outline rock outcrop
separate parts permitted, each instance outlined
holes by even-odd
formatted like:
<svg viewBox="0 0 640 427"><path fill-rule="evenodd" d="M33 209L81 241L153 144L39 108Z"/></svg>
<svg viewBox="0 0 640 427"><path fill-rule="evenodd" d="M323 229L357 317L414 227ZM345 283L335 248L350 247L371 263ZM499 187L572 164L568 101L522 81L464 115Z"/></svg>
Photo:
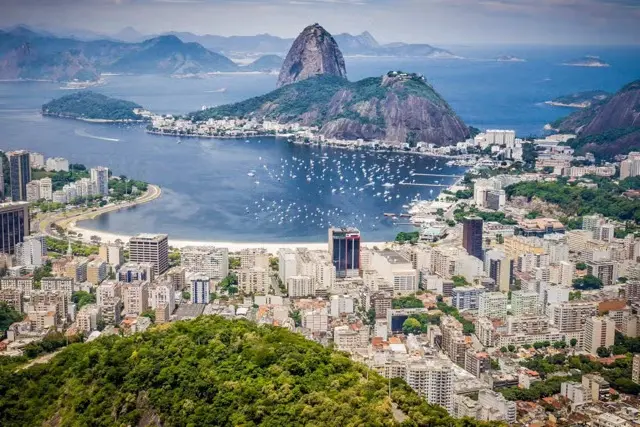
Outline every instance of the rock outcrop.
<svg viewBox="0 0 640 427"><path fill-rule="evenodd" d="M262 96L236 103L196 112L190 116L197 121L212 118L235 117L253 117L259 120L267 119L285 123L298 123L308 126L318 126L325 137L348 140L362 139L367 140L378 140L399 146L406 142L412 146L419 142L427 142L442 146L449 145L465 140L469 135L469 130L442 97L420 75L398 72L391 72L382 77L369 78L356 82L350 82L343 78L327 75L320 75L288 85Z"/></svg>
<svg viewBox="0 0 640 427"><path fill-rule="evenodd" d="M343 56L334 38L318 23L305 28L295 40L286 57L281 69L277 83L277 88L318 75L325 74L346 78L347 73Z"/></svg>
<svg viewBox="0 0 640 427"><path fill-rule="evenodd" d="M580 153L591 152L604 158L610 158L616 155L640 150L640 79L626 85L611 97L601 102L594 103L589 107L583 109L553 123L552 127L564 132L572 132L577 134L577 138L570 143Z"/></svg>

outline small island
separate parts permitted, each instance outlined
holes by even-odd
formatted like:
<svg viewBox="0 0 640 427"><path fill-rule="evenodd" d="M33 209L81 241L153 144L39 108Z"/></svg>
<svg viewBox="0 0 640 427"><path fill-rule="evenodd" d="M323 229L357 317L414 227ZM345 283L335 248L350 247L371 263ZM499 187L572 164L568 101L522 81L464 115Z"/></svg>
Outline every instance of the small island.
<svg viewBox="0 0 640 427"><path fill-rule="evenodd" d="M598 57L596 56L585 56L583 57L564 62L562 65L568 66L587 67L596 67L594 68L603 67L609 67L610 65Z"/></svg>
<svg viewBox="0 0 640 427"><path fill-rule="evenodd" d="M546 104L554 106L576 108L587 108L597 103L605 101L611 97L611 94L605 91L599 90L593 90L591 91L584 91L558 97L550 101L545 101Z"/></svg>
<svg viewBox="0 0 640 427"><path fill-rule="evenodd" d="M497 63L498 62L526 62L526 60L515 56L509 55L502 55L496 58Z"/></svg>
<svg viewBox="0 0 640 427"><path fill-rule="evenodd" d="M133 102L123 100L109 97L101 94L90 91L83 91L55 99L43 105L42 110L42 115L64 118L69 118L86 121L107 123L112 122L142 122L147 120L141 106Z"/></svg>

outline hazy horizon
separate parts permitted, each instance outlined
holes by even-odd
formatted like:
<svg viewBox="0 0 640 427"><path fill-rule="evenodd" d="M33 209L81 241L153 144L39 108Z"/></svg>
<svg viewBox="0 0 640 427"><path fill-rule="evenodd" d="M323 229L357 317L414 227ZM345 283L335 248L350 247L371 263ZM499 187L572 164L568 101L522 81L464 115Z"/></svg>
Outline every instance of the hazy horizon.
<svg viewBox="0 0 640 427"><path fill-rule="evenodd" d="M333 34L346 33L357 34L368 30L380 43L401 42L449 45L515 45L640 45L640 1L632 0L345 0L3 0L3 13L0 17L0 27L6 28L18 25L26 25L36 29L86 31L112 36L129 26L144 35L153 35L172 31L225 36L267 34L292 39L307 25L318 22Z"/></svg>

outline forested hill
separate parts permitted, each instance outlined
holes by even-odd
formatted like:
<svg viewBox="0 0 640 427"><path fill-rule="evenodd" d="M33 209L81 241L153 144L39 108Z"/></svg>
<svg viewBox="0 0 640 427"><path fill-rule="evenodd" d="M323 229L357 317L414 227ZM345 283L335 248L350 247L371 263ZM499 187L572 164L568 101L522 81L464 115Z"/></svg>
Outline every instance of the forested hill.
<svg viewBox="0 0 640 427"><path fill-rule="evenodd" d="M87 344L72 344L47 363L20 370L0 362L0 423L3 427L44 425L113 426L391 426L397 425L388 396L388 381L372 372L367 378L365 367L354 363L346 355L331 350L282 328L258 325L247 321L230 321L214 316L204 316L194 320L162 325L144 333L124 338L117 336L104 337ZM394 380L392 384L392 400L407 418L402 426L488 426L497 424L451 418L443 408L429 405L402 381Z"/></svg>
<svg viewBox="0 0 640 427"><path fill-rule="evenodd" d="M133 108L142 108L141 106L133 102L108 97L104 95L89 91L82 91L75 93L52 100L42 106L42 113L46 115L69 118L103 120L116 121L139 120L142 118L133 112Z"/></svg>

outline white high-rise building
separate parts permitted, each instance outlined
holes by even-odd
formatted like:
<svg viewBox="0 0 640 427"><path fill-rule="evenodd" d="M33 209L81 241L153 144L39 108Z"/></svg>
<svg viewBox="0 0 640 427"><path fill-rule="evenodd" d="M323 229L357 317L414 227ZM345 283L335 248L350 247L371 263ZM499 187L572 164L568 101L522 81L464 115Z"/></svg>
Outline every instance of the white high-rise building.
<svg viewBox="0 0 640 427"><path fill-rule="evenodd" d="M191 302L195 304L208 304L210 301L210 278L202 273L194 273L187 278L191 285L190 290Z"/></svg>
<svg viewBox="0 0 640 427"><path fill-rule="evenodd" d="M620 180L640 175L640 152L630 152L627 159L620 163Z"/></svg>
<svg viewBox="0 0 640 427"><path fill-rule="evenodd" d="M173 285L171 282L159 282L154 284L149 287L149 304L150 308L155 310L160 307L164 307L168 303L170 312L172 312L175 307L175 293Z"/></svg>
<svg viewBox="0 0 640 427"><path fill-rule="evenodd" d="M501 416L497 418L503 420L510 425L516 422L517 410L515 402L507 400L501 393L485 389L478 392L478 403L483 408L490 408L497 411Z"/></svg>
<svg viewBox="0 0 640 427"><path fill-rule="evenodd" d="M302 297L309 297L315 295L315 287L312 278L308 276L290 276L287 281L287 288L289 297L295 298Z"/></svg>
<svg viewBox="0 0 640 427"><path fill-rule="evenodd" d="M40 193L40 186L38 181L32 181L26 184L26 201L29 202L34 202L40 199L41 198Z"/></svg>
<svg viewBox="0 0 640 427"><path fill-rule="evenodd" d="M26 236L23 242L16 244L15 249L17 265L32 266L39 267L43 265L42 257L46 255L46 246L44 236L40 234L35 234L37 235Z"/></svg>
<svg viewBox="0 0 640 427"><path fill-rule="evenodd" d="M563 261L559 263L559 278L558 282L560 285L568 287L572 285L573 279L575 272L575 265L571 262L567 261Z"/></svg>
<svg viewBox="0 0 640 427"><path fill-rule="evenodd" d="M595 355L600 347L608 348L614 344L615 332L615 322L612 318L594 316L587 319L584 329L583 350Z"/></svg>
<svg viewBox="0 0 640 427"><path fill-rule="evenodd" d="M297 257L295 251L288 249L281 249L278 251L279 265L279 270L278 275L283 284L287 284L289 278L298 274L297 267Z"/></svg>
<svg viewBox="0 0 640 427"><path fill-rule="evenodd" d="M39 187L40 198L51 201L53 198L53 191L52 182L51 178L47 177L38 180L40 188Z"/></svg>
<svg viewBox="0 0 640 427"><path fill-rule="evenodd" d="M424 359L419 361L406 363L405 380L410 387L431 404L439 405L445 408L450 414L453 409L453 370L450 362L434 359Z"/></svg>
<svg viewBox="0 0 640 427"><path fill-rule="evenodd" d="M238 279L238 287L239 291L245 294L266 293L270 290L270 281L269 272L266 268L256 267L239 270L237 275Z"/></svg>
<svg viewBox="0 0 640 427"><path fill-rule="evenodd" d="M191 272L197 272L205 274L211 279L217 281L224 279L228 274L228 249L226 248L188 246L181 249L181 265Z"/></svg>
<svg viewBox="0 0 640 427"><path fill-rule="evenodd" d="M35 152L29 152L29 157L31 168L36 169L43 169L45 166L45 159L43 154Z"/></svg>
<svg viewBox="0 0 640 427"><path fill-rule="evenodd" d="M331 317L338 317L342 314L349 314L354 313L354 300L353 296L347 295L332 295L330 299L330 313Z"/></svg>
<svg viewBox="0 0 640 427"><path fill-rule="evenodd" d="M507 316L507 295L501 292L486 292L479 295L478 317L498 318L503 319Z"/></svg>
<svg viewBox="0 0 640 427"><path fill-rule="evenodd" d="M90 178L95 190L95 194L105 196L109 194L108 184L109 178L109 168L98 166L100 167L91 168L90 173Z"/></svg>
<svg viewBox="0 0 640 427"><path fill-rule="evenodd" d="M148 294L149 282L135 281L133 282L124 284L122 288L123 300L125 313L130 314L139 314L145 311L149 308L148 303Z"/></svg>
<svg viewBox="0 0 640 427"><path fill-rule="evenodd" d="M46 161L46 171L60 171L69 172L69 160L59 157L54 158L48 158Z"/></svg>
<svg viewBox="0 0 640 427"><path fill-rule="evenodd" d="M385 250L380 252L374 252L371 259L372 266L387 282L393 285L394 295L403 295L415 293L418 288L418 277L417 270L413 268L413 265L410 260L404 257L397 252L389 250Z"/></svg>
<svg viewBox="0 0 640 427"><path fill-rule="evenodd" d="M511 294L511 311L515 317L519 317L525 315L535 315L539 314L539 298L538 293L534 292L514 291Z"/></svg>

